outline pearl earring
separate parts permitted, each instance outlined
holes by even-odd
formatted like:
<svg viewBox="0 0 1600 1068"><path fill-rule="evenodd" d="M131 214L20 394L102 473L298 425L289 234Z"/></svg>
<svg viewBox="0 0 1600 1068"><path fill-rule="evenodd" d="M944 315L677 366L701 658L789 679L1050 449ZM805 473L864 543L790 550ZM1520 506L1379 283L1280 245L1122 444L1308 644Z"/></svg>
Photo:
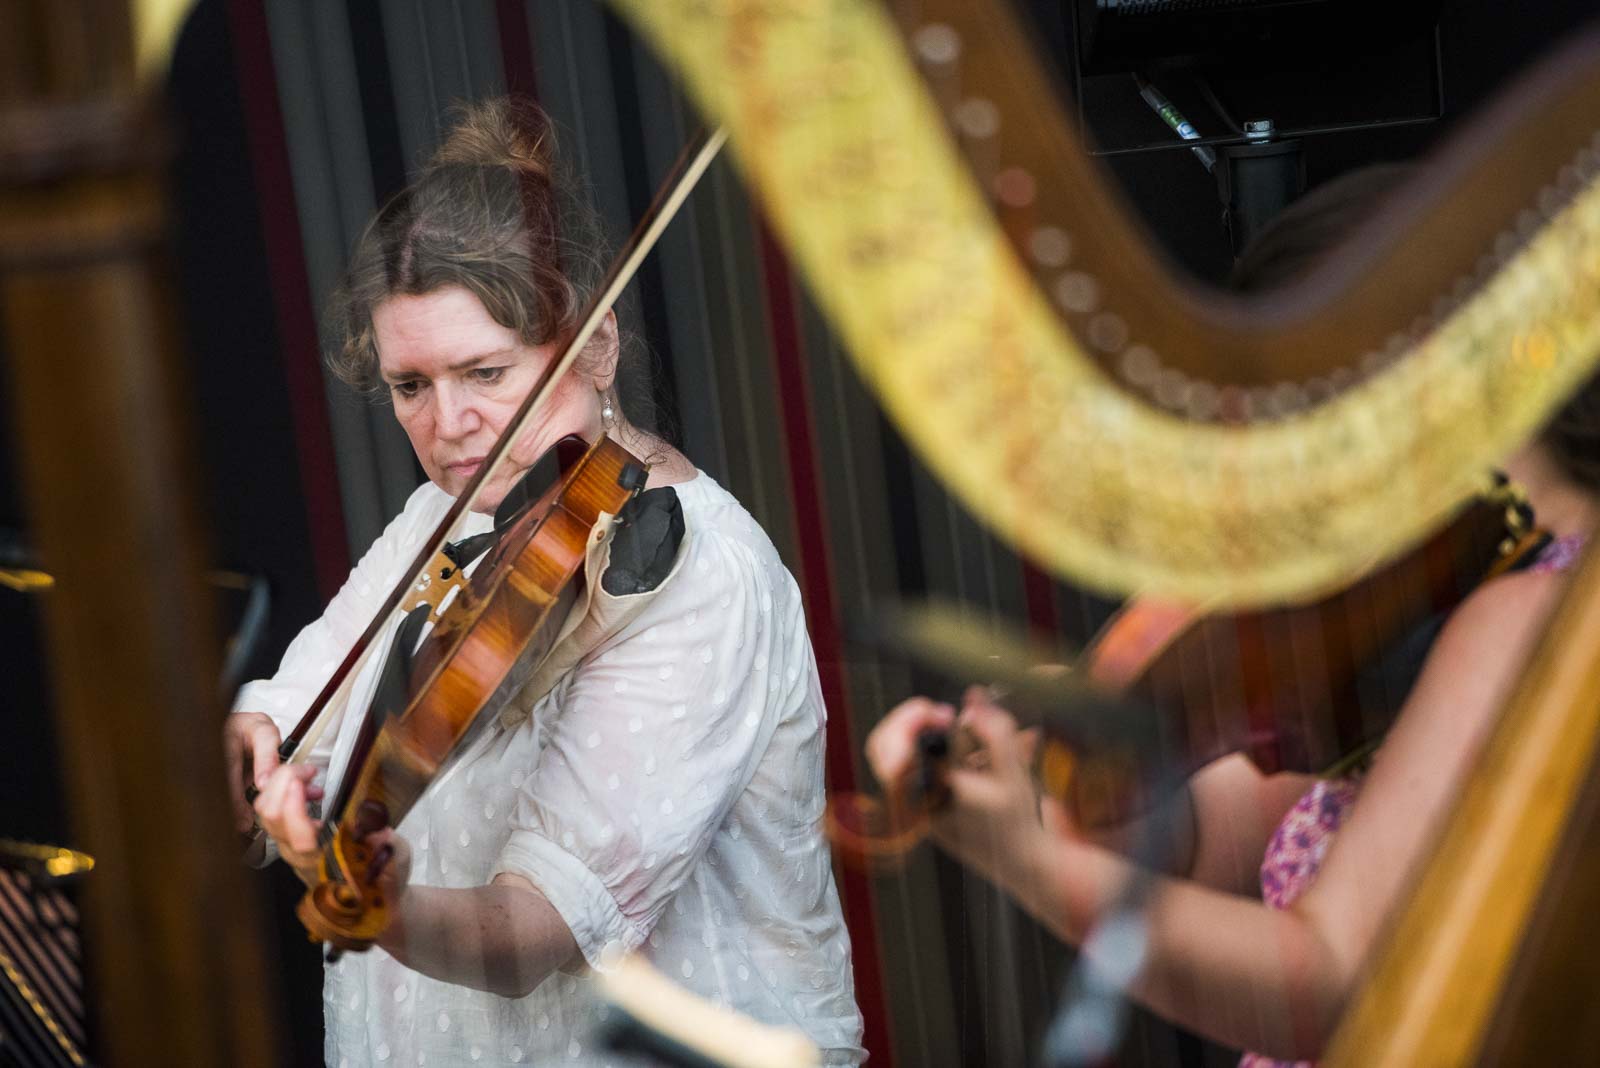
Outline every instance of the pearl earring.
<svg viewBox="0 0 1600 1068"><path fill-rule="evenodd" d="M603 394L603 407L601 413L602 423L604 428L609 431L615 424L615 416L611 401L609 391Z"/></svg>

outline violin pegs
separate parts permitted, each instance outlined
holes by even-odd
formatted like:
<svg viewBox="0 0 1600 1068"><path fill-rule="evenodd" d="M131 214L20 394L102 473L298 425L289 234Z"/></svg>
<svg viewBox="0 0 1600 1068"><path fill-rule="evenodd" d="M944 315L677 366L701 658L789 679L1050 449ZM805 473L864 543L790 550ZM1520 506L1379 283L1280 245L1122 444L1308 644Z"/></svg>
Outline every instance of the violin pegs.
<svg viewBox="0 0 1600 1068"><path fill-rule="evenodd" d="M390 845L385 845L375 852L367 869L367 882L375 883L394 856L394 848Z"/></svg>

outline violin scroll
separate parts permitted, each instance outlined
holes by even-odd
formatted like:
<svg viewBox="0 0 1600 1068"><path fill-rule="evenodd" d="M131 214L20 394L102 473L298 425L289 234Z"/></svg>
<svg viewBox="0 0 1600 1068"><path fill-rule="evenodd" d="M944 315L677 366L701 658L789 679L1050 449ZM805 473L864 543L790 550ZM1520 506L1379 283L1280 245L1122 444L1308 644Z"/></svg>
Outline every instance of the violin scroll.
<svg viewBox="0 0 1600 1068"><path fill-rule="evenodd" d="M309 889L295 910L311 941L326 943L338 951L362 951L370 947L388 926L390 919L388 902L377 884L377 877L388 861L389 846L376 851L364 842L338 834L323 855L317 884Z"/></svg>
<svg viewBox="0 0 1600 1068"><path fill-rule="evenodd" d="M331 945L333 953L369 949L390 922L389 905L377 882L393 856L393 847L385 844L375 848L368 843L369 835L389 825L388 811L381 803L368 801L359 806L351 828L339 824L328 835L319 863L319 882L308 889L296 910L311 940Z"/></svg>

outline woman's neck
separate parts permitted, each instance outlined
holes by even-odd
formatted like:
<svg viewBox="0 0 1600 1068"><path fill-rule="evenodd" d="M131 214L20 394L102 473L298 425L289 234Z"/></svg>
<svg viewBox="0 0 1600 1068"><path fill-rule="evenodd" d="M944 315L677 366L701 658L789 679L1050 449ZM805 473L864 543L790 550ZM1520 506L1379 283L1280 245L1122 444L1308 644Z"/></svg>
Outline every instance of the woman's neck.
<svg viewBox="0 0 1600 1068"><path fill-rule="evenodd" d="M645 489L681 483L694 478L698 473L696 467L678 450L659 437L620 420L606 433L613 439L650 466Z"/></svg>

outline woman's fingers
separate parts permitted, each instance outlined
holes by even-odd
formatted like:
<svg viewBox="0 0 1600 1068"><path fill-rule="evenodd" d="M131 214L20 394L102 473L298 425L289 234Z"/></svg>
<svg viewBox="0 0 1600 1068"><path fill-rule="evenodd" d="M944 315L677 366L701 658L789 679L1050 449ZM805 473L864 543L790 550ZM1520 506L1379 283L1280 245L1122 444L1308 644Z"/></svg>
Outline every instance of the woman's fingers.
<svg viewBox="0 0 1600 1068"><path fill-rule="evenodd" d="M257 730L251 735L252 758L252 767L256 786L259 790L279 764L279 756L277 750L279 742L278 732L275 728L271 730Z"/></svg>
<svg viewBox="0 0 1600 1068"><path fill-rule="evenodd" d="M980 684L972 684L967 687L963 694L962 702L963 708L975 704L993 705L994 699L993 690L988 686Z"/></svg>
<svg viewBox="0 0 1600 1068"><path fill-rule="evenodd" d="M914 697L893 708L870 734L865 747L868 761L880 783L889 784L899 782L912 768L917 755L917 737L925 731L932 729L947 729L955 720L955 710L949 705L938 703L924 697Z"/></svg>
<svg viewBox="0 0 1600 1068"><path fill-rule="evenodd" d="M254 803L254 808L257 819L263 827L269 830L277 823L282 807L284 792L293 769L285 767L277 770L261 787Z"/></svg>
<svg viewBox="0 0 1600 1068"><path fill-rule="evenodd" d="M314 854L317 847L317 835L316 824L311 818L307 810L306 786L305 777L292 775L288 780L283 801L281 817L284 834L282 840L294 853L302 855Z"/></svg>
<svg viewBox="0 0 1600 1068"><path fill-rule="evenodd" d="M981 743L982 748L988 751L990 763L997 766L1020 762L1017 725L1010 713L991 701L988 689L974 688L969 690L959 717L959 723Z"/></svg>
<svg viewBox="0 0 1600 1068"><path fill-rule="evenodd" d="M244 785L243 757L247 741L237 732L228 729L224 734L224 749L226 764L226 776L236 828L240 833L248 832L254 822L254 813L250 803L244 799Z"/></svg>
<svg viewBox="0 0 1600 1068"><path fill-rule="evenodd" d="M310 785L317 769L309 765L281 765L270 774L256 801L255 808L257 818L261 825L278 844L281 856L304 876L309 869L314 868L318 851L318 822L311 819L307 807L308 797L321 796L321 789Z"/></svg>
<svg viewBox="0 0 1600 1068"><path fill-rule="evenodd" d="M245 798L247 781L252 783L258 791L264 787L273 770L279 763L277 748L280 738L276 724L266 714L251 712L239 712L228 715L224 725L224 744L229 790L237 827L242 832L248 831L254 821L250 804ZM247 779L245 769L248 761L251 776Z"/></svg>
<svg viewBox="0 0 1600 1068"><path fill-rule="evenodd" d="M1029 768L1029 757L1036 742L1034 732L1018 732L1014 717L993 702L987 689L975 688L967 693L967 699L957 720L961 729L975 741L977 747L974 753L947 773L946 782L958 806L970 810L971 816L1006 821L1020 817L1031 823L1037 822L1037 793Z"/></svg>
<svg viewBox="0 0 1600 1068"><path fill-rule="evenodd" d="M372 874L389 899L392 906L399 898L409 880L412 858L411 849L407 840L390 828L384 827L368 835L365 840L380 869Z"/></svg>
<svg viewBox="0 0 1600 1068"><path fill-rule="evenodd" d="M1042 730L1036 726L1018 732L1016 736L1016 754L1021 761L1029 767L1033 766L1038 749L1042 739Z"/></svg>
<svg viewBox="0 0 1600 1068"><path fill-rule="evenodd" d="M1062 801L1047 795L1042 798L1040 804L1040 814L1042 826L1053 836L1064 838L1078 836L1078 829L1066 806Z"/></svg>

